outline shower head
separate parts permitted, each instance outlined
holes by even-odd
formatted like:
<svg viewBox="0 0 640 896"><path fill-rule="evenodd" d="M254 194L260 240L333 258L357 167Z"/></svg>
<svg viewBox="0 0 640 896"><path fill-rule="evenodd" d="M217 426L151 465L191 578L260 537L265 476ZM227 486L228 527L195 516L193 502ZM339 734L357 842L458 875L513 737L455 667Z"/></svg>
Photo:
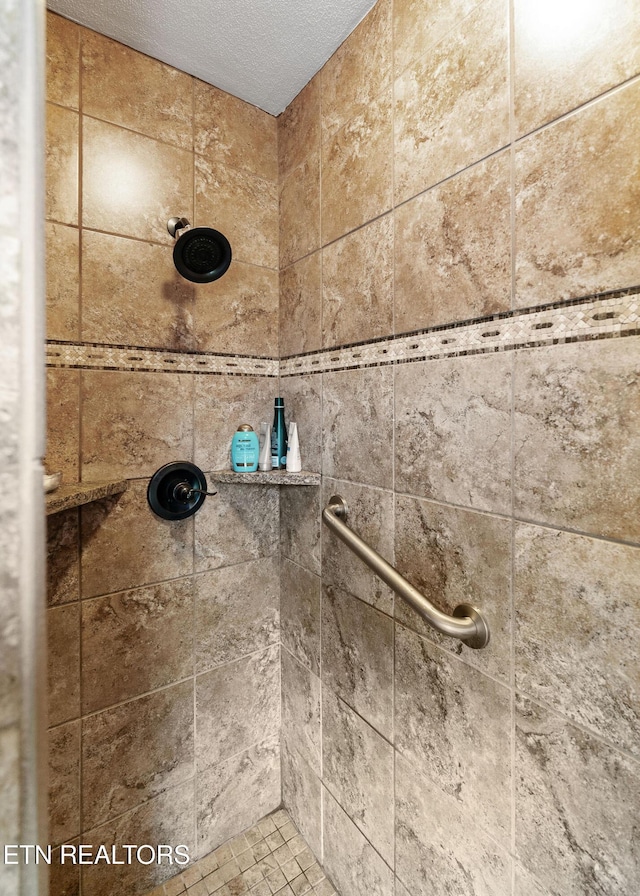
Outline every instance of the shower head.
<svg viewBox="0 0 640 896"><path fill-rule="evenodd" d="M232 256L231 247L226 237L216 229L201 227L188 229L178 237L176 232L189 227L189 221L185 218L172 217L167 224L168 231L176 240L173 253L174 263L179 273L187 280L198 283L210 283L222 277L229 267Z"/></svg>

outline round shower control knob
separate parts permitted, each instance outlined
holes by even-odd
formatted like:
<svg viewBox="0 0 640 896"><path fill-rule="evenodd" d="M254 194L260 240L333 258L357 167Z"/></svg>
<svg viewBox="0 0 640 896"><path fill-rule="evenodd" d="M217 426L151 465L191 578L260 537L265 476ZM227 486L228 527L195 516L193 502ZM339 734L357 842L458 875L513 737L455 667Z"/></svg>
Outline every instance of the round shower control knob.
<svg viewBox="0 0 640 896"><path fill-rule="evenodd" d="M207 490L207 483L204 473L194 464L184 461L168 463L155 472L149 484L147 492L148 503L155 514L164 519L175 521L187 518L195 513L202 505L206 496L218 494Z"/></svg>

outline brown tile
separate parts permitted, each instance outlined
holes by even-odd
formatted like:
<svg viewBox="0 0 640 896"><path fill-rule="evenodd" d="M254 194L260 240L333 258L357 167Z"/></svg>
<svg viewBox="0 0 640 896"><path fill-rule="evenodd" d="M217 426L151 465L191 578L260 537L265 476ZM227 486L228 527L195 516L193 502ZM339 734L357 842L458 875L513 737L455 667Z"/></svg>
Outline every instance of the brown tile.
<svg viewBox="0 0 640 896"><path fill-rule="evenodd" d="M322 253L323 301L322 310L323 347L383 337L393 332L393 263L394 223L392 215L387 215L325 248Z"/></svg>
<svg viewBox="0 0 640 896"><path fill-rule="evenodd" d="M391 0L380 0L341 45L321 70L322 110L323 139L333 133L351 118L362 113L392 81L392 37Z"/></svg>
<svg viewBox="0 0 640 896"><path fill-rule="evenodd" d="M316 675L320 674L320 642L321 584L319 576L305 570L288 560L283 559L281 563L281 633L282 643L298 662L310 669Z"/></svg>
<svg viewBox="0 0 640 896"><path fill-rule="evenodd" d="M510 156L506 153L485 161L424 193L398 208L395 213L395 332L399 333L492 314L509 309L511 304Z"/></svg>
<svg viewBox="0 0 640 896"><path fill-rule="evenodd" d="M398 204L506 145L509 141L508 30L508 8L504 0L488 0L482 3L421 61L405 71L395 82L395 200Z"/></svg>
<svg viewBox="0 0 640 896"><path fill-rule="evenodd" d="M322 253L316 252L280 271L280 353L281 357L319 349L322 345L321 327L322 309Z"/></svg>
<svg viewBox="0 0 640 896"><path fill-rule="evenodd" d="M130 482L130 489L120 496L104 499L81 508L82 555L82 595L86 597L121 591L143 585L189 575L193 570L193 518L175 522L162 520L153 513L147 503L146 493L148 482Z"/></svg>
<svg viewBox="0 0 640 896"><path fill-rule="evenodd" d="M82 691L83 713L92 712L187 677L193 673L193 586L190 578L160 584L109 596L82 601Z"/></svg>
<svg viewBox="0 0 640 896"><path fill-rule="evenodd" d="M196 672L201 673L279 642L280 592L279 565L275 558L266 558L219 569L194 577L195 597Z"/></svg>
<svg viewBox="0 0 640 896"><path fill-rule="evenodd" d="M285 411L286 419L296 421L298 425L298 429L303 469L311 471L321 472L322 425L321 413L322 391L322 377L312 374L283 378L280 382L280 394L285 398Z"/></svg>
<svg viewBox="0 0 640 896"><path fill-rule="evenodd" d="M359 114L332 136L323 141L322 158L322 241L324 245L387 211L392 206L392 156L393 140L391 87L385 90Z"/></svg>
<svg viewBox="0 0 640 896"><path fill-rule="evenodd" d="M516 306L524 307L636 284L640 257L640 225L635 210L640 202L640 151L635 126L640 95L640 83L635 82L619 92L527 139L516 148Z"/></svg>
<svg viewBox="0 0 640 896"><path fill-rule="evenodd" d="M278 144L279 174L281 180L301 164L306 156L320 151L321 132L320 127L320 77L319 73L309 82L278 118Z"/></svg>
<svg viewBox="0 0 640 896"><path fill-rule="evenodd" d="M278 356L278 271L252 264L245 264L234 258L230 267L223 277L213 283L195 285L194 296L194 325L196 344L199 350L273 357Z"/></svg>
<svg viewBox="0 0 640 896"><path fill-rule="evenodd" d="M80 335L79 328L79 233L77 229L53 223L46 223L46 272L47 288L46 311L46 338L72 341L77 341Z"/></svg>
<svg viewBox="0 0 640 896"><path fill-rule="evenodd" d="M82 463L82 478L86 481L125 477L131 478L150 476L162 465L176 458L188 460L192 457L193 423L193 377L187 374L141 373L136 372L91 370L83 372L82 395L83 424Z"/></svg>
<svg viewBox="0 0 640 896"><path fill-rule="evenodd" d="M117 816L193 776L193 682L189 681L86 718L82 722L82 767L83 825L85 829Z"/></svg>
<svg viewBox="0 0 640 896"><path fill-rule="evenodd" d="M397 369L395 391L396 431L395 440L396 462L396 490L418 496L508 515L511 507L511 388L513 358L506 354L487 354L461 359L447 359L401 366Z"/></svg>
<svg viewBox="0 0 640 896"><path fill-rule="evenodd" d="M73 225L78 225L78 180L79 118L78 113L47 103L46 140L46 219Z"/></svg>
<svg viewBox="0 0 640 896"><path fill-rule="evenodd" d="M432 0L428 4L421 0L393 0L394 53L395 75L399 75L407 68L425 57L432 46L440 41L477 6L480 0Z"/></svg>
<svg viewBox="0 0 640 896"><path fill-rule="evenodd" d="M81 834L80 807L80 762L81 724L79 720L49 730L49 844L59 844Z"/></svg>
<svg viewBox="0 0 640 896"><path fill-rule="evenodd" d="M277 182L278 176L277 141L277 119L253 105L201 81L194 80L194 146L197 153L207 156L217 164L247 171L268 181Z"/></svg>
<svg viewBox="0 0 640 896"><path fill-rule="evenodd" d="M514 440L515 446L514 505L517 516L586 532L640 542L640 524L637 511L640 496L640 449L636 435L638 414L639 336L624 339L562 345L517 352L515 363L515 397Z"/></svg>
<svg viewBox="0 0 640 896"><path fill-rule="evenodd" d="M280 263L283 269L320 247L320 154L314 151L303 159L300 165L289 173L280 185L279 206Z"/></svg>
<svg viewBox="0 0 640 896"><path fill-rule="evenodd" d="M112 846L116 847L118 858L126 857L122 844L185 844L191 856L196 854L194 839L194 784L192 780L172 788L117 819L87 833L85 843L104 844L110 856ZM135 851L132 864L107 865L103 862L91 865L85 865L82 869L82 892L94 896L127 896L134 893L144 893L175 874L175 865L151 863L145 866L135 861ZM149 852L145 849L142 854L148 862Z"/></svg>
<svg viewBox="0 0 640 896"><path fill-rule="evenodd" d="M200 226L209 226L221 231L230 242L234 260L274 269L278 269L278 208L277 185L247 172L219 165L214 159L195 156L195 181L196 223Z"/></svg>
<svg viewBox="0 0 640 896"><path fill-rule="evenodd" d="M122 235L172 244L174 240L167 231L167 220L173 216L186 216L193 224L193 157L190 152L165 144L114 125L85 117L83 124L83 226Z"/></svg>
<svg viewBox="0 0 640 896"><path fill-rule="evenodd" d="M239 425L246 422L258 433L261 422L272 423L274 398L277 381L264 377L200 376L195 378L194 460L206 474L210 471L230 469L230 450L232 438Z"/></svg>
<svg viewBox="0 0 640 896"><path fill-rule="evenodd" d="M79 598L79 529L78 510L75 508L47 516L47 599L49 606L71 602Z"/></svg>
<svg viewBox="0 0 640 896"><path fill-rule="evenodd" d="M84 30L82 44L82 96L83 112L87 115L116 124L185 149L192 149L192 119L193 113L192 78L183 72L92 31Z"/></svg>
<svg viewBox="0 0 640 896"><path fill-rule="evenodd" d="M576 10L549 5L534 7L525 0L517 0L514 4L515 50L515 108L518 136L550 121L637 74L640 63L640 22L634 0L609 0L605 3L594 3Z"/></svg>
<svg viewBox="0 0 640 896"><path fill-rule="evenodd" d="M63 472L63 483L69 484L79 481L79 411L80 371L50 368L47 371L47 438L45 468L48 473Z"/></svg>
<svg viewBox="0 0 640 896"><path fill-rule="evenodd" d="M516 527L514 597L517 617L515 686L630 754L640 754L640 714L635 696L640 688L640 670L633 633L639 623L640 610L636 600L637 584L640 579L640 549L550 529L521 524ZM619 626L619 618L625 618L625 626Z"/></svg>
<svg viewBox="0 0 640 896"><path fill-rule="evenodd" d="M78 602L66 606L50 608L47 612L48 666L49 724L53 726L80 716L80 608Z"/></svg>
<svg viewBox="0 0 640 896"><path fill-rule="evenodd" d="M74 23L60 16L47 11L46 18L46 30L47 62L46 66L47 100L72 109L79 109L80 49L80 28Z"/></svg>
<svg viewBox="0 0 640 896"><path fill-rule="evenodd" d="M90 231L84 231L82 249L82 338L87 341L138 346L155 346L176 350L193 348L193 308L196 288L177 273L170 248Z"/></svg>
<svg viewBox="0 0 640 896"><path fill-rule="evenodd" d="M436 607L450 615L459 603L469 603L478 608L488 621L491 633L490 645L481 650L468 648L457 639L439 635L414 611L402 600L395 600L396 618L445 649L460 656L466 662L506 684L510 679L511 635L511 525L509 521L492 516L405 497L396 497L395 564L402 574Z"/></svg>
<svg viewBox="0 0 640 896"><path fill-rule="evenodd" d="M281 557L289 559L313 573L320 575L321 567L321 501L320 489L314 488L281 488L280 501L280 541Z"/></svg>

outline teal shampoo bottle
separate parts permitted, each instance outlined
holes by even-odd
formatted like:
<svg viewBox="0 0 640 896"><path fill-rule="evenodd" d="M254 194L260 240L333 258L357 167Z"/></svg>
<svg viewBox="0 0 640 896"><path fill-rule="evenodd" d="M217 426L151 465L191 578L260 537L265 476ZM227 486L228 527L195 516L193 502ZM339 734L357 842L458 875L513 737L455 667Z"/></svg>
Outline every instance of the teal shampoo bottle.
<svg viewBox="0 0 640 896"><path fill-rule="evenodd" d="M247 424L242 424L232 438L231 453L231 457L232 467L235 472L254 472L258 469L259 451L259 440L257 435L253 430L251 426Z"/></svg>

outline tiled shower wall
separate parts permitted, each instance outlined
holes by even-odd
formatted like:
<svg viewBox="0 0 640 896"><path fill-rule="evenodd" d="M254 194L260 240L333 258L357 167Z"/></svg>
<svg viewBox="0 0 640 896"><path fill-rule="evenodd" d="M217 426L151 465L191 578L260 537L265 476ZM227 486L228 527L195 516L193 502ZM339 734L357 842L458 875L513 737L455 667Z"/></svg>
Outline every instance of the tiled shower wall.
<svg viewBox="0 0 640 896"><path fill-rule="evenodd" d="M436 3L382 0L279 119L281 279L281 391L299 422L306 462L323 473L322 496L291 489L281 497L283 690L283 801L343 896L424 896L434 893L546 896L635 894L640 880L640 851L635 824L640 803L639 650L633 633L640 620L640 454L640 343L636 297L625 338L594 338L597 320L613 324L599 336L620 336L619 313L573 300L637 285L640 279L640 66L638 20L631 2L583 5L568 18L562 4L531 4L528 0ZM479 652L435 635L319 523L321 504L336 492L347 498L352 526L445 611L467 601L485 610L492 628L491 646ZM417 337L411 362L386 337L433 327L441 345L462 345L420 361ZM531 337L502 341L505 322L531 330ZM472 341L461 323L486 318ZM524 309L553 304L544 314L528 315ZM335 347L383 339L348 351Z"/></svg>
<svg viewBox="0 0 640 896"><path fill-rule="evenodd" d="M66 482L127 478L131 486L124 495L49 517L49 599L51 843L184 843L201 856L280 805L279 501L277 488L220 485L195 518L172 524L153 516L145 501L148 479L163 463L192 460L206 472L227 466L232 432L245 420L255 427L272 412L277 378L192 373L210 352L278 357L278 221L276 119L191 77L52 14L48 15L47 218L48 272L48 470L63 470ZM223 231L232 243L234 258L229 272L217 283L195 287L176 274L166 221L174 215ZM83 896L143 892L158 883L153 866L83 867ZM78 894L79 866L52 867L52 894ZM157 358L157 366L140 371L140 358Z"/></svg>

